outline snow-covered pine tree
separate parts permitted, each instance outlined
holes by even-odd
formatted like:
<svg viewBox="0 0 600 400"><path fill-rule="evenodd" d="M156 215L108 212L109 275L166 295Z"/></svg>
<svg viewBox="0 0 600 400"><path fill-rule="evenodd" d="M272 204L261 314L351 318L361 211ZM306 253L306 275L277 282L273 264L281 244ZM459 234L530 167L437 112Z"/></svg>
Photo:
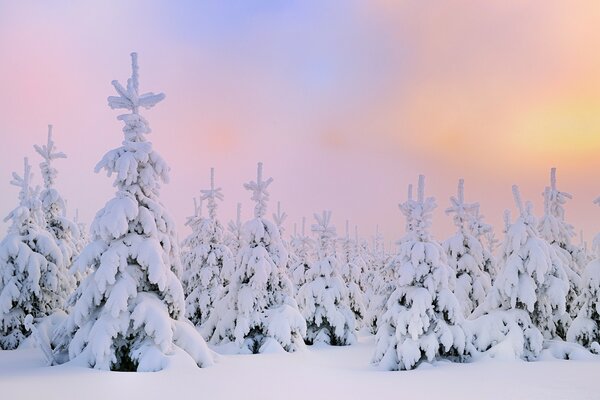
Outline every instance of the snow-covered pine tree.
<svg viewBox="0 0 600 400"><path fill-rule="evenodd" d="M576 342L588 348L596 354L600 354L600 233L596 235L593 244L593 249L595 252L595 256L589 263L585 269L582 281L581 293L577 300L578 312L576 317L570 326L567 333L567 341ZM593 203L600 205L600 196Z"/></svg>
<svg viewBox="0 0 600 400"><path fill-rule="evenodd" d="M306 233L305 227L306 223L306 218L302 217L302 225L300 234L295 233L291 240L291 246L296 256L294 260L290 265L290 274L293 285L294 284L296 293L301 286L306 282L306 272L309 268L312 262L314 241Z"/></svg>
<svg viewBox="0 0 600 400"><path fill-rule="evenodd" d="M360 287L359 282L365 263L361 263L362 259L357 256L357 246L351 238L349 231L349 221L346 219L346 232L345 236L341 238L340 267L340 272L348 291L348 295L349 305L355 316L357 327L360 327L366 312L364 304L364 294Z"/></svg>
<svg viewBox="0 0 600 400"><path fill-rule="evenodd" d="M235 270L223 297L218 301L210 318L203 328L206 337L210 337L213 343L233 342L239 347L241 352L254 353L275 351L279 350L294 351L304 344L302 338L306 332L306 324L293 297L293 288L285 270L287 255L282 243L277 226L265 217L269 194L267 189L273 178L263 180L262 163L258 163L257 180L243 185L246 189L252 192L252 200L255 201L254 218L243 225L243 244L238 253Z"/></svg>
<svg viewBox="0 0 600 400"><path fill-rule="evenodd" d="M454 214L453 221L457 229L456 233L444 242L443 246L448 258L448 263L453 269L456 279L451 280L453 291L457 298L466 318L483 302L491 286L491 278L485 270L486 265L489 269L489 257L486 261L483 245L471 229L474 220L479 207L477 203L465 203L464 196L464 180L460 179L458 184L457 195L450 198L451 206L445 210L446 214Z"/></svg>
<svg viewBox="0 0 600 400"><path fill-rule="evenodd" d="M44 213L46 224L46 228L53 236L63 255L61 265L56 266L65 272L60 272L65 280L60 286L65 292L60 294L63 298L67 299L75 289L77 284L75 276L67 271L81 250L81 239L78 225L67 217L66 203L54 185L58 172L53 163L54 159L67 158L65 154L56 150L54 142L52 138L52 125L48 125L47 144L40 146L34 144L34 149L42 158L40 165L41 174L44 182L44 188L40 194L40 199Z"/></svg>
<svg viewBox="0 0 600 400"><path fill-rule="evenodd" d="M232 273L234 260L231 252L227 246L223 244L223 228L216 216L217 200L224 200L220 188L215 188L214 177L214 168L211 168L211 189L202 190L201 200L207 202L208 218L202 218L200 213L196 211L197 217L190 219L191 223L192 233L184 242L185 253L183 257L186 288L186 316L197 326L204 324L208 319L216 301L222 296L225 284L222 277L225 270L227 275Z"/></svg>
<svg viewBox="0 0 600 400"><path fill-rule="evenodd" d="M529 201L523 206L518 187L513 185L513 195L519 214L518 219L508 227L502 249L502 258L500 262L500 271L487 299L484 307L488 310L525 310L529 318L519 317L523 322L528 319L548 338L565 337L567 327L570 319L566 309L566 300L569 289L569 282L560 259L554 250L546 241L539 237L536 219L532 212L532 205ZM523 328L530 331L530 337L523 340L525 348L520 351L520 356L529 359L535 357L541 348L541 343L525 321Z"/></svg>
<svg viewBox="0 0 600 400"><path fill-rule="evenodd" d="M272 213L272 218L279 232L280 237L284 248L287 254L287 259L285 267L286 274L291 281L292 279L290 272L291 265L295 264L297 257L293 249L290 244L285 238L285 229L283 225L287 218L287 214L281 208L281 204L278 200L277 205L277 211L274 213Z"/></svg>
<svg viewBox="0 0 600 400"><path fill-rule="evenodd" d="M306 272L306 281L299 290L298 297L300 308L307 323L306 341L308 344L323 343L334 345L348 345L356 342L356 325L355 314L351 308L347 289L338 269L338 262L335 256L336 234L335 227L330 224L331 218L331 211L324 211L321 215L315 214L316 224L312 225L312 230L316 236L316 259Z"/></svg>
<svg viewBox="0 0 600 400"><path fill-rule="evenodd" d="M360 272L358 279L358 283L361 291L363 294L363 304L366 314L367 305L366 292L367 294L366 276L368 271L368 267L365 258L365 253L363 245L364 241L360 237L358 231L358 227L356 224L354 227L354 240L353 244L354 246L352 254L353 263L357 266L357 268Z"/></svg>
<svg viewBox="0 0 600 400"><path fill-rule="evenodd" d="M194 197L193 199L194 207L194 213L186 218L185 226L187 226L193 231L185 238L184 238L181 244L182 272L181 280L185 297L189 294L188 286L189 287L187 279L190 274L191 265L195 264L196 254L190 250L196 248L199 244L200 229L204 220L202 213L203 200L201 198L198 203L198 199Z"/></svg>
<svg viewBox="0 0 600 400"><path fill-rule="evenodd" d="M139 113L140 108L150 109L164 98L164 94L139 93L137 54L132 52L132 75L125 88L116 81L111 82L119 95L108 97L108 105L114 109L124 109L130 112L117 117L125 123L123 131L125 137L122 146L108 152L96 166L96 172L104 169L109 176L115 174L116 195L97 214L91 226L91 243L82 251L72 268L79 271L91 268L91 272L78 288L76 302L69 316L53 339L59 350L67 351L71 360L77 358L97 369L155 371L165 367L169 355L173 354L177 347L188 353L200 367L212 364L212 356L201 336L185 318L185 302L183 289L178 276L180 272L180 257L174 222L160 201L159 194L160 183L168 181L169 167L145 137L150 131L148 123Z"/></svg>
<svg viewBox="0 0 600 400"><path fill-rule="evenodd" d="M479 206L477 206L474 211L470 225L470 229L475 238L483 245L483 271L488 274L491 280L492 284L497 274L497 262L495 258L494 253L498 245L498 239L496 239L492 226L484 222L484 217L480 212Z"/></svg>
<svg viewBox="0 0 600 400"><path fill-rule="evenodd" d="M237 208L236 217L235 221L231 220L227 225L227 232L225 235L225 244L229 249L233 255L233 260L237 259L238 252L242 246L242 203L237 203Z"/></svg>
<svg viewBox="0 0 600 400"><path fill-rule="evenodd" d="M462 311L456 298L449 288L449 277L453 273L447 263L445 253L441 245L431 237L430 230L432 213L436 206L434 197L424 198L424 178L421 174L419 177L417 201L410 198L401 205L401 210L406 217L409 230L399 245L399 254L400 262L394 290L387 303L387 307L379 322L376 348L373 360L379 367L390 370L406 370L414 368L422 362L438 359L462 360L466 347L466 337L462 324L463 320Z"/></svg>
<svg viewBox="0 0 600 400"><path fill-rule="evenodd" d="M79 233L79 239L76 243L77 254L79 254L84 247L88 244L89 240L89 235L87 226L84 222L80 220L79 214L79 210L76 208L74 217L73 222L77 225Z"/></svg>
<svg viewBox="0 0 600 400"><path fill-rule="evenodd" d="M25 326L25 317L29 314L36 318L46 316L64 307L66 290L65 284L69 280L63 267L63 255L51 233L46 230L46 223L40 201L38 189L31 189L31 167L25 157L23 177L14 172L11 183L19 188L19 205L5 218L5 222L12 221L6 236L0 243L0 349L15 349L29 334Z"/></svg>
<svg viewBox="0 0 600 400"><path fill-rule="evenodd" d="M383 235L379 231L379 226L377 225L370 256L369 258L371 262L367 271L369 288L366 294L368 301L364 325L370 329L371 333L376 334L378 327L378 321L381 316L386 303L393 290L393 282L395 274L395 257L388 257L385 251Z"/></svg>
<svg viewBox="0 0 600 400"><path fill-rule="evenodd" d="M580 249L571 243L571 239L575 234L573 226L569 224L565 221L565 214L564 205L568 199L573 197L569 194L558 190L556 186L556 168L552 168L550 176L551 185L546 187L543 194L544 198L544 214L539 224L539 232L541 237L551 245L560 259L563 267L568 277L570 286L566 302L567 311L573 319L577 314L577 310L573 307L580 291L581 285L581 277L578 273L584 269L585 265L579 265L580 260L579 255Z"/></svg>

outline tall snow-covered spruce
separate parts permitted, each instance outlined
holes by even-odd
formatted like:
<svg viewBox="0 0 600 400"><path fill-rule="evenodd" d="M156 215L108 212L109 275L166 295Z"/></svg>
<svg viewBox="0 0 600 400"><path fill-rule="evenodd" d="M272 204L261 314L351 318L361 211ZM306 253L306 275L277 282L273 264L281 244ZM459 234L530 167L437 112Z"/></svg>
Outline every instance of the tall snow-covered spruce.
<svg viewBox="0 0 600 400"><path fill-rule="evenodd" d="M254 218L243 225L242 246L237 254L236 267L224 295L217 303L208 322L202 327L205 334L214 343L232 343L243 353L258 353L278 351L294 351L304 344L302 338L306 332L306 324L293 297L293 288L285 270L288 257L280 236L278 227L265 217L269 194L267 190L273 179L263 180L262 163L258 163L257 179L244 185L246 189L252 192L252 199L255 203Z"/></svg>
<svg viewBox="0 0 600 400"><path fill-rule="evenodd" d="M316 223L311 227L316 236L317 252L316 259L310 266L305 275L306 281L299 290L298 297L300 308L307 322L306 342L310 344L317 343L324 343L334 345L347 345L356 342L356 320L354 312L350 307L350 300L346 285L340 273L337 259L334 252L336 241L335 227L330 224L331 216L331 211L324 211L321 215L315 214Z"/></svg>
<svg viewBox="0 0 600 400"><path fill-rule="evenodd" d="M116 81L111 82L119 95L108 97L108 104L112 109L127 109L130 113L117 116L125 124L123 131L125 136L122 146L108 152L96 166L96 172L104 169L109 176L115 174L116 195L97 214L91 226L91 240L76 261L73 270L91 268L91 272L81 284L76 294L76 303L53 340L60 350L68 351L68 356L97 369L151 371L163 369L167 364L169 356L182 349L190 355L199 367L212 364L212 356L202 337L184 317L185 307L184 293L178 275L180 268L179 253L174 223L159 198L160 183L168 181L168 166L145 137L150 131L148 123L139 113L140 108L150 109L164 98L164 94L145 93L139 95L137 54L132 52L132 75L125 88Z"/></svg>
<svg viewBox="0 0 600 400"><path fill-rule="evenodd" d="M184 280L186 287L186 315L196 325L201 325L207 321L216 301L222 296L224 287L223 276L230 275L233 268L233 256L228 247L223 244L223 227L216 217L217 201L224 199L220 188L215 188L214 177L214 169L211 168L211 189L202 190L201 200L207 202L209 218L204 218L196 211L196 218L189 219L188 223L192 229L192 233L184 242Z"/></svg>
<svg viewBox="0 0 600 400"><path fill-rule="evenodd" d="M29 334L25 324L25 317L29 314L36 318L46 316L64 307L69 281L66 271L63 267L63 255L52 235L46 229L46 223L37 190L31 189L31 167L25 157L23 177L14 172L11 183L19 188L19 204L4 220L12 222L6 236L0 243L0 349L16 349Z"/></svg>
<svg viewBox="0 0 600 400"><path fill-rule="evenodd" d="M549 243L556 253L560 260L569 280L569 291L567 296L566 305L567 311L571 317L575 317L577 313L575 303L581 287L581 276L578 274L586 267L582 263L580 256L582 249L572 244L571 239L575 234L573 226L566 222L564 205L568 199L572 198L571 194L557 190L556 179L556 168L552 168L550 175L550 186L545 188L543 195L544 197L544 214L538 225L540 236Z"/></svg>
<svg viewBox="0 0 600 400"><path fill-rule="evenodd" d="M566 310L566 299L569 288L568 278L554 249L539 236L536 219L532 212L532 205L529 201L523 206L518 187L513 185L513 197L520 216L511 224L509 212L504 215L506 228L499 268L499 273L484 303L474 313L475 320L472 325L473 344L477 350L488 352L492 357L535 359L541 353L544 338L564 337L569 320Z"/></svg>
<svg viewBox="0 0 600 400"><path fill-rule="evenodd" d="M53 163L54 159L67 158L65 154L56 150L52 135L52 125L48 125L47 144L40 146L34 145L35 150L42 158L40 168L44 183L44 188L40 194L40 199L44 213L46 224L46 228L53 236L63 255L63 263L57 267L65 270L64 276L65 280L61 286L67 292L62 294L65 298L71 295L76 286L76 280L74 275L66 273L81 250L81 244L82 240L78 225L67 217L66 203L54 185L58 172Z"/></svg>
<svg viewBox="0 0 600 400"><path fill-rule="evenodd" d="M465 317L469 316L484 300L491 286L491 278L485 270L487 260L483 245L471 230L473 221L480 205L476 203L470 204L464 202L464 181L460 178L456 195L450 198L452 206L445 210L447 214L454 214L453 220L457 230L455 234L444 242L444 248L448 256L449 265L453 268L456 278L453 283L453 290L463 310Z"/></svg>
<svg viewBox="0 0 600 400"><path fill-rule="evenodd" d="M419 177L417 201L410 198L401 205L401 210L407 219L408 232L399 245L399 254L400 262L394 290L387 303L387 307L378 324L377 343L373 360L380 368L392 370L406 370L414 368L424 361L432 361L436 359L447 359L461 361L465 354L466 344L466 336L462 325L463 319L462 311L456 298L449 288L449 277L452 272L447 263L445 252L439 243L432 238L429 232L432 213L436 206L434 197L424 198L424 178L421 174Z"/></svg>
<svg viewBox="0 0 600 400"><path fill-rule="evenodd" d="M600 233L596 235L593 244L593 248L596 253L594 259L588 263L584 273L581 288L581 293L577 300L578 312L567 332L567 340L579 343L588 348L596 354L600 354ZM600 205L600 196L593 203Z"/></svg>
<svg viewBox="0 0 600 400"><path fill-rule="evenodd" d="M356 242L351 239L349 231L349 222L347 219L345 236L340 241L341 246L340 259L340 273L348 290L348 297L350 307L354 313L356 319L357 327L361 325L366 313L364 302L364 294L359 284L361 275L365 272L366 266L363 261L358 252L358 246ZM356 233L356 240L358 240L358 236Z"/></svg>

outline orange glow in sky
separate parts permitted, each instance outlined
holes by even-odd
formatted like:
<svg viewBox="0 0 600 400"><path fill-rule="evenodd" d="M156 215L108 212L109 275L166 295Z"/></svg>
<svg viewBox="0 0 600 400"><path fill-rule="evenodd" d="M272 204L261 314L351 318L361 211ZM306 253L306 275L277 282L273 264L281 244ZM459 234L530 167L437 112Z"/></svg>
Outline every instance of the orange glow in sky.
<svg viewBox="0 0 600 400"><path fill-rule="evenodd" d="M17 189L9 185L10 173L21 168L23 155L38 163L32 146L45 140L47 124L53 123L56 145L70 157L57 162L58 186L72 209L77 208L88 223L112 194L111 180L92 171L104 152L121 144L121 125L106 104L113 79L125 80L129 74L129 52L139 52L141 89L166 93L166 100L145 114L153 130L150 138L171 167L171 183L163 188L163 199L178 222L181 236L188 234L183 223L192 210L192 197L209 184L209 167L215 167L218 186L222 186L226 197L218 213L224 222L235 215L236 203L241 200L245 218L251 215L250 197L241 186L253 177L256 161L264 161L265 173L273 176L272 207L278 199L289 216L287 230L291 232L293 223L324 208L331 209L340 233L346 217L368 237L378 224L389 241L401 237L405 225L396 204L404 199L406 188L421 172L427 176L427 192L437 198L439 208L434 217L434 232L439 240L452 231L451 219L443 214L459 178L465 178L467 201L479 201L486 217L499 231L504 208L513 208L510 185L520 184L524 197L532 200L539 216L550 167L557 166L559 188L575 195L567 207L567 219L589 238L600 230L600 209L591 202L600 192L596 174L600 166L600 1L455 1L451 2L393 1L279 1L187 2L110 0L101 2L0 2L0 140L0 212L7 215L17 202Z"/></svg>

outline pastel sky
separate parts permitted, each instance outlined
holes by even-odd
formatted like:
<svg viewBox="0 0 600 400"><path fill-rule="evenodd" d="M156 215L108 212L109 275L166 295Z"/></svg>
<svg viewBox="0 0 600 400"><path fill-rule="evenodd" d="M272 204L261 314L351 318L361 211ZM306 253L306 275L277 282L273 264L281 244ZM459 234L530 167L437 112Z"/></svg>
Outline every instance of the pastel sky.
<svg viewBox="0 0 600 400"><path fill-rule="evenodd" d="M559 188L575 195L567 210L567 219L589 237L600 230L600 209L591 202L600 192L600 3L596 1L509 0L465 1L276 1L272 0L202 1L0 1L0 214L5 215L17 204L17 189L9 185L11 171L22 169L22 157L28 155L35 166L40 162L31 145L44 142L48 123L54 124L55 141L70 158L58 161L58 186L73 210L76 206L87 223L113 194L112 180L92 170L106 151L121 144L121 125L105 100L112 93L111 80L125 81L130 73L129 52L139 52L141 90L166 93L166 100L145 114L153 130L150 139L172 168L170 184L163 186L162 199L173 213L183 237L185 216L192 212L192 198L208 185L211 166L226 197L218 212L224 222L234 216L236 201L242 201L244 218L251 215L250 196L241 185L254 177L256 161L264 161L266 174L273 176L271 212L278 199L289 216L288 225L325 208L332 209L340 233L346 217L368 237L378 223L387 240L395 240L403 234L404 221L396 205L405 198L406 186L424 172L428 193L436 197L440 206L434 216L434 234L441 239L452 231L451 219L443 213L460 177L465 179L467 200L479 201L488 220L500 229L504 208L514 209L510 187L516 182L541 214L542 193L552 166L558 167Z"/></svg>

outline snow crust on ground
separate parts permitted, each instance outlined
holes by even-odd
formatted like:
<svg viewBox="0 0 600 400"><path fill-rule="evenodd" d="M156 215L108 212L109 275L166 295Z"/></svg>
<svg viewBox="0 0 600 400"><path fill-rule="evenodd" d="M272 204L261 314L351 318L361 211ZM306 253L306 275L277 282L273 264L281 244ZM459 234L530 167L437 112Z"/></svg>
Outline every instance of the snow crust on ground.
<svg viewBox="0 0 600 400"><path fill-rule="evenodd" d="M180 350L168 358L168 366L164 371L143 373L98 371L69 363L49 368L41 351L34 348L0 351L0 399L139 399L167 399L184 398L223 399L284 399L289 400L311 398L354 399L386 399L397 398L424 399L438 398L451 399L599 399L596 377L600 375L600 360L577 360L561 361L556 359L535 362L484 360L468 364L458 364L439 362L434 365L424 364L412 371L381 371L369 365L375 346L374 336L360 336L357 344L343 347L307 346L306 350L293 353L277 353L246 355L220 355L215 366L199 369L186 353Z"/></svg>

